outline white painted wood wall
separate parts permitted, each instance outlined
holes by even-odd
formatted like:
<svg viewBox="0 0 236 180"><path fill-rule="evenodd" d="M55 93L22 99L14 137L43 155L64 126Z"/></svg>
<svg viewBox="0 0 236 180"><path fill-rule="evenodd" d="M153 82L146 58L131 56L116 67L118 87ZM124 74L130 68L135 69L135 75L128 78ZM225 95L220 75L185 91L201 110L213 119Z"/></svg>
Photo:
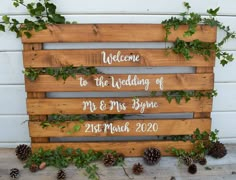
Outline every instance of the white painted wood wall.
<svg viewBox="0 0 236 180"><path fill-rule="evenodd" d="M22 45L20 39L16 39L13 33L8 32L6 33L0 33L0 124L0 147L14 147L19 143L27 143L30 141L28 131L27 123L21 124L27 119L25 103L26 95L24 89L24 83L22 71L23 70L22 59ZM107 0L59 0L61 1L52 0L56 3L59 10L69 20L81 23L159 23L163 20L184 11L182 4L182 0ZM212 117L213 121L212 125L212 129L219 129L221 139L225 142L236 142L236 70L236 60L224 68L217 62L215 69L215 87L218 91L218 96L214 99L214 103ZM226 24L231 26L232 30L236 31L236 13L235 9L236 5L236 0L214 0L210 1L202 0L189 0L193 11L206 15L206 9L220 7L220 13L217 18ZM11 0L1 0L0 11L0 17L5 14L18 18L25 18L27 14L24 8L13 8ZM231 52L236 59L236 40L228 42L224 47L224 50ZM222 37L222 32L218 32L218 39Z"/></svg>

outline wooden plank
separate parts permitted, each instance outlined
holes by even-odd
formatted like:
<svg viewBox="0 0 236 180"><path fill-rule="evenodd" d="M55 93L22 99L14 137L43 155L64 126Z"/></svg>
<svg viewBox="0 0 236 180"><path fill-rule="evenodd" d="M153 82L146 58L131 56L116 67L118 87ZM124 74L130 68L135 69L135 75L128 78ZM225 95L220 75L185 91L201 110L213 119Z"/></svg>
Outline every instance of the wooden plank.
<svg viewBox="0 0 236 180"><path fill-rule="evenodd" d="M74 78L70 77L65 81L61 79L57 80L53 77L49 75L40 75L38 79L33 82L26 78L25 81L26 91L29 92L77 92L75 91L84 92L95 91L102 92L106 92L110 91L114 92L125 91L149 91L188 90L212 90L214 83L213 78L213 74L156 74L130 74L132 75L124 74L118 74L114 75L110 74L96 75L87 76L83 75L78 75Z"/></svg>
<svg viewBox="0 0 236 180"><path fill-rule="evenodd" d="M196 73L199 74L209 73L213 73L214 69L213 71L213 67L197 67L196 69ZM200 113L193 113L193 117L196 118L210 118L211 116L211 112L202 112ZM211 127L211 124L209 124L209 127ZM213 77L213 82L214 80L214 75ZM213 102L213 99L212 100Z"/></svg>
<svg viewBox="0 0 236 180"><path fill-rule="evenodd" d="M90 137L95 136L93 137L120 136L148 136L171 135L191 135L198 127L202 131L210 131L210 127L211 121L210 119L172 119L161 120L126 120L104 121L87 121L82 124L78 122L67 122L60 125L65 126L63 130L55 126L51 127L48 127L44 129L40 126L40 122L29 122L30 136L33 137L69 137L74 136L72 137L81 136ZM80 125L81 129L77 132L71 134L67 133L72 130L75 125Z"/></svg>
<svg viewBox="0 0 236 180"><path fill-rule="evenodd" d="M65 24L63 25L49 25L48 29L38 32L32 32L32 37L28 38L25 36L22 37L22 43L36 43L59 42L157 42L164 41L165 35L166 33L161 24L69 24ZM217 28L203 25L198 25L196 32L193 36L187 37L183 37L184 32L187 30L188 26L180 26L177 30L170 34L168 41L174 42L178 37L187 41L191 41L195 39L198 39L205 42L216 42L216 29Z"/></svg>
<svg viewBox="0 0 236 180"><path fill-rule="evenodd" d="M197 66L204 67L208 66L213 67L215 63L215 53L207 62L202 55L193 55L193 58L189 61L185 60L183 56L176 54L170 50L162 49L99 49L86 49L82 50L51 50L29 51L23 51L24 67L58 67L72 65L76 67L85 66L101 66L108 67L116 66L120 67L129 66L189 66ZM128 56L127 60L125 62L125 56Z"/></svg>
<svg viewBox="0 0 236 180"><path fill-rule="evenodd" d="M33 51L37 50L41 50L43 48L43 44L24 44L24 50L35 52ZM46 97L46 93L44 92L28 92L27 94L27 98L38 99L40 98L41 99ZM35 138L31 138L31 142L34 143L45 143L49 142L49 138L41 137L33 137ZM41 120L41 121L46 119L46 116L42 116L42 115L35 116L29 115L29 120L33 121L34 120L36 119Z"/></svg>
<svg viewBox="0 0 236 180"><path fill-rule="evenodd" d="M166 149L172 147L184 149L184 150L189 151L193 148L193 144L191 142L173 141L138 141L136 142L89 142L77 143L79 142L69 143L65 142L59 143L32 143L32 150L35 151L40 148L49 149L55 149L56 147L63 146L66 148L72 148L76 149L79 148L84 151L88 151L88 150L92 149L96 151L101 151L109 149L110 150L114 150L118 152L123 154L128 157L133 157L142 156L145 149L149 147L154 147L158 148L161 152L163 156L171 155L172 154L166 152Z"/></svg>
<svg viewBox="0 0 236 180"><path fill-rule="evenodd" d="M61 114L141 114L139 113L151 114L171 112L210 112L212 108L212 100L205 97L200 99L192 98L187 104L184 99L178 105L174 100L170 103L163 97L140 97L136 98L93 98L63 99L49 99L51 98L43 99L27 99L28 114L32 115Z"/></svg>

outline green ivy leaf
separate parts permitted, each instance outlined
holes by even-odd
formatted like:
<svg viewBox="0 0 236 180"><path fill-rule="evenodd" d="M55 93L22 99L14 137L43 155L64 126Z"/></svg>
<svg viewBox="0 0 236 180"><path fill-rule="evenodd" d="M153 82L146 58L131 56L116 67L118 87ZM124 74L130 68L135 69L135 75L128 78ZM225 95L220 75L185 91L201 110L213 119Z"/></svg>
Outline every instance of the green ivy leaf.
<svg viewBox="0 0 236 180"><path fill-rule="evenodd" d="M185 7L189 10L191 7L189 3L187 2L182 3L184 4L184 8Z"/></svg>
<svg viewBox="0 0 236 180"><path fill-rule="evenodd" d="M0 31L6 32L5 31L5 26L1 24L0 25Z"/></svg>
<svg viewBox="0 0 236 180"><path fill-rule="evenodd" d="M217 14L220 9L220 7L219 7L215 9L211 9L207 10L207 13L211 15L212 16L217 16Z"/></svg>
<svg viewBox="0 0 236 180"><path fill-rule="evenodd" d="M24 32L24 36L25 34L27 38L31 38L32 36L30 32Z"/></svg>
<svg viewBox="0 0 236 180"><path fill-rule="evenodd" d="M9 24L10 22L10 18L6 15L5 14L2 18L2 19L5 24Z"/></svg>

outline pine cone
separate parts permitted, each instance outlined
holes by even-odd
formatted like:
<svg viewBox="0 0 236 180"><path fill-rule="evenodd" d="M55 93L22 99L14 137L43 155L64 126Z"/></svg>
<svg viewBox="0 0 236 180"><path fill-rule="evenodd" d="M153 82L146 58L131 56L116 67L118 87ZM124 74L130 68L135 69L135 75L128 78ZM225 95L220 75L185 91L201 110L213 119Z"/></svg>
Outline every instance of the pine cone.
<svg viewBox="0 0 236 180"><path fill-rule="evenodd" d="M19 177L20 173L19 169L15 168L13 168L10 170L10 174L9 174L12 179L17 179Z"/></svg>
<svg viewBox="0 0 236 180"><path fill-rule="evenodd" d="M223 144L218 141L214 143L213 144L208 153L208 155L210 155L215 158L220 158L224 157L227 153L227 151L224 145L225 144Z"/></svg>
<svg viewBox="0 0 236 180"><path fill-rule="evenodd" d="M197 168L196 164L191 164L188 169L188 172L192 174L195 174L197 172Z"/></svg>
<svg viewBox="0 0 236 180"><path fill-rule="evenodd" d="M145 162L149 165L153 165L158 163L159 162L161 157L161 153L159 149L155 148L149 148L145 149L143 157Z"/></svg>
<svg viewBox="0 0 236 180"><path fill-rule="evenodd" d="M207 161L205 157L204 157L200 159L199 162L200 165L206 165L207 163Z"/></svg>
<svg viewBox="0 0 236 180"><path fill-rule="evenodd" d="M63 170L59 170L57 174L57 180L65 180L66 178L66 174Z"/></svg>
<svg viewBox="0 0 236 180"><path fill-rule="evenodd" d="M22 144L20 145L18 145L15 150L17 158L21 160L22 161L28 160L27 159L32 153L31 147L27 146L29 145Z"/></svg>
<svg viewBox="0 0 236 180"><path fill-rule="evenodd" d="M139 175L142 173L143 173L143 167L139 162L138 164L134 164L132 169L134 174Z"/></svg>
<svg viewBox="0 0 236 180"><path fill-rule="evenodd" d="M116 159L112 154L108 153L104 155L103 162L106 167L108 167L112 166L116 163Z"/></svg>
<svg viewBox="0 0 236 180"><path fill-rule="evenodd" d="M32 164L29 168L30 171L32 172L36 172L38 169L39 168L37 164Z"/></svg>
<svg viewBox="0 0 236 180"><path fill-rule="evenodd" d="M188 156L185 156L181 158L184 164L188 166L191 166L189 165L193 164L193 159L192 158Z"/></svg>

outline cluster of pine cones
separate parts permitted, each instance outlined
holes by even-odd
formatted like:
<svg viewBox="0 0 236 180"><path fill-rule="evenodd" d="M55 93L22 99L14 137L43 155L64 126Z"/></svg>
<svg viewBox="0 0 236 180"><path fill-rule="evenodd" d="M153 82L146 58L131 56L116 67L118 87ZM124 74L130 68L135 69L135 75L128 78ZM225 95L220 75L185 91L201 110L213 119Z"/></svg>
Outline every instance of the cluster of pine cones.
<svg viewBox="0 0 236 180"><path fill-rule="evenodd" d="M145 163L148 165L154 165L158 163L160 161L161 157L161 153L159 149L151 147L144 149L144 151L143 158ZM187 156L183 156L182 155L181 160L184 164L188 166L188 172L192 174L194 174L197 172L197 168L196 163L198 163L202 165L206 165L207 161L205 157L200 157L202 158L197 157L193 158ZM208 154L215 158L220 158L224 157L227 153L227 151L224 145L218 141L217 141L210 146ZM25 161L31 156L32 152L31 148L27 145L23 144L22 145L18 145L15 150L17 158L22 161ZM118 161L124 160L124 155L122 154L116 154L108 153L104 155L103 162L106 167L108 167L116 165ZM142 165L143 164L137 163L135 165L134 163L132 170L134 174L139 175L139 174L143 173L144 169ZM18 178L20 173L19 169L13 167L10 171L10 176L13 180L14 179ZM64 180L66 179L66 175L65 171L61 170L59 170L57 174L57 179L60 180ZM32 172L36 172L39 168L41 169L37 164L33 164L28 168Z"/></svg>
<svg viewBox="0 0 236 180"><path fill-rule="evenodd" d="M154 165L158 163L160 161L161 157L161 153L159 149L151 147L147 148L144 151L143 157L144 161L147 165ZM142 173L143 173L144 169L142 165L143 164L138 163L136 164L134 164L132 170L134 174L139 175Z"/></svg>

